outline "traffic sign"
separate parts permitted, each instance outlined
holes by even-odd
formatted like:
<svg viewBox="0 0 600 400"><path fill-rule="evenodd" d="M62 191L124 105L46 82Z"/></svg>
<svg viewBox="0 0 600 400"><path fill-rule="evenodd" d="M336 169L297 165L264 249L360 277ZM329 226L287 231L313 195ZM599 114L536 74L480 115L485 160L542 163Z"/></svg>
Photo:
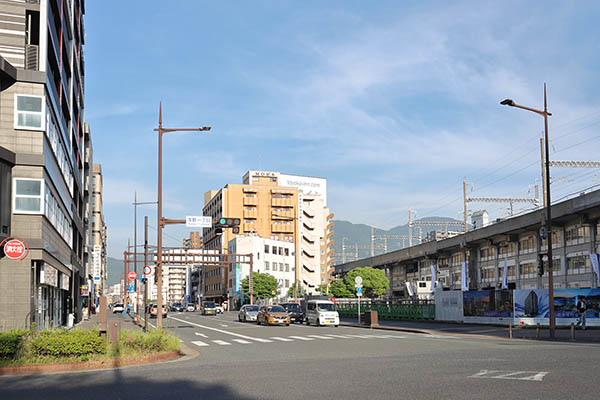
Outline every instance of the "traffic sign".
<svg viewBox="0 0 600 400"><path fill-rule="evenodd" d="M29 249L25 240L20 238L14 237L10 237L5 239L0 246L3 246L4 254L10 259L20 261L26 257L29 251Z"/></svg>
<svg viewBox="0 0 600 400"><path fill-rule="evenodd" d="M357 294L362 294L362 289L363 288L359 287L357 289Z"/></svg>
<svg viewBox="0 0 600 400"><path fill-rule="evenodd" d="M148 275L151 274L152 270L152 268L151 267L146 265L146 266L143 267L143 273L144 275Z"/></svg>
<svg viewBox="0 0 600 400"><path fill-rule="evenodd" d="M212 217L210 216L186 216L186 227L190 227L209 228L212 226Z"/></svg>
<svg viewBox="0 0 600 400"><path fill-rule="evenodd" d="M130 271L128 274L128 279L131 280L135 280L137 275L134 271Z"/></svg>
<svg viewBox="0 0 600 400"><path fill-rule="evenodd" d="M360 276L356 276L355 279L355 284L357 285L361 285L363 281L362 277Z"/></svg>

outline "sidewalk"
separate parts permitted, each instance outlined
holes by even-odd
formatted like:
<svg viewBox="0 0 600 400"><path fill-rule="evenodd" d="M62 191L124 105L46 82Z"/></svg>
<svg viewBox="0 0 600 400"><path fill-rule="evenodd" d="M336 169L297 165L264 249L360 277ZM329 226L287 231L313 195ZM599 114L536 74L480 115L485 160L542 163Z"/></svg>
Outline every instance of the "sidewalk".
<svg viewBox="0 0 600 400"><path fill-rule="evenodd" d="M502 339L509 339L509 327L503 326L458 323L435 321L386 320L379 319L379 325L376 329L382 329L415 332L437 335L463 336L495 338ZM600 343L600 329L593 327L589 327L585 330L574 330L575 342L590 343ZM540 329L540 340L551 340L565 342L571 342L570 338L571 332L569 328L564 328L560 327L555 330L555 339L550 339L548 327ZM536 331L535 327L527 327L513 326L513 339L536 339ZM356 318L341 317L340 321L342 325L358 326Z"/></svg>
<svg viewBox="0 0 600 400"><path fill-rule="evenodd" d="M107 311L107 329L111 322L120 321L121 323L121 329L143 329L135 324L135 315L130 315L118 313L113 314L111 311ZM91 329L98 328L99 318L99 313L93 314L89 319L80 321L79 323L75 324L74 328Z"/></svg>

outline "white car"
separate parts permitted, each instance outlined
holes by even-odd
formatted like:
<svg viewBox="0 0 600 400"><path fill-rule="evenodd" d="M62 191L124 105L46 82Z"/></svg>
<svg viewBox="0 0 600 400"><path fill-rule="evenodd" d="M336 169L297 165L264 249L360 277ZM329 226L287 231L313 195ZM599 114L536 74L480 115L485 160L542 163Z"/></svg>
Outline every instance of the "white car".
<svg viewBox="0 0 600 400"><path fill-rule="evenodd" d="M195 311L196 308L194 304L192 303L188 303L186 306L186 311L191 312Z"/></svg>
<svg viewBox="0 0 600 400"><path fill-rule="evenodd" d="M112 308L113 313L121 313L123 312L125 308L124 309L124 304L120 303L117 303L113 305Z"/></svg>
<svg viewBox="0 0 600 400"><path fill-rule="evenodd" d="M339 315L333 302L326 300L310 300L307 302L306 321L307 325L313 324L318 326L325 325L332 325L336 327L340 324Z"/></svg>
<svg viewBox="0 0 600 400"><path fill-rule="evenodd" d="M222 306L221 305L217 305L216 308L217 314L223 314L224 312L224 310Z"/></svg>

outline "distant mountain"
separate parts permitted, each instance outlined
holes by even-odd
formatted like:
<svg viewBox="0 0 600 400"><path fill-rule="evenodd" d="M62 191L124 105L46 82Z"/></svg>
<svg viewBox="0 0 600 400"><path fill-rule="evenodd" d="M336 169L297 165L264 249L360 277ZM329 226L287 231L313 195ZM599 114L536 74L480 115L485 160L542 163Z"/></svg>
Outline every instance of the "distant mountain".
<svg viewBox="0 0 600 400"><path fill-rule="evenodd" d="M123 260L116 259L111 257L107 257L107 276L106 285L109 286L116 284L120 282L123 276Z"/></svg>
<svg viewBox="0 0 600 400"><path fill-rule="evenodd" d="M340 220L334 220L334 242L335 264L339 264L343 262L344 255L346 262L352 261L358 258L363 258L371 256L371 226L364 224L354 224L348 221ZM384 230L372 227L374 236L404 236L408 237L409 233L408 224L397 226L389 230ZM397 250L408 246L408 239L387 239L387 252ZM427 217L415 221L432 222L430 221L449 222L461 222L455 219L446 217ZM384 239L377 239L375 242L374 254L376 255L384 253ZM442 224L438 226L421 228L423 237L429 232L435 230L442 230L446 227ZM418 244L418 239L420 232L419 227L413 227L413 245ZM449 226L447 230L463 230L456 226ZM342 241L346 247L342 253Z"/></svg>

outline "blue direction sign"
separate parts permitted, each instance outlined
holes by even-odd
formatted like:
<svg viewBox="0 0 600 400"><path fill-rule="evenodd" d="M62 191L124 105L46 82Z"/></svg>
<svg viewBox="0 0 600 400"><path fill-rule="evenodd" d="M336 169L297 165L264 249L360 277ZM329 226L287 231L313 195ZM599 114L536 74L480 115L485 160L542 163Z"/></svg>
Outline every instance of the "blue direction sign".
<svg viewBox="0 0 600 400"><path fill-rule="evenodd" d="M362 294L362 287L358 287L356 290L357 290L357 294Z"/></svg>

